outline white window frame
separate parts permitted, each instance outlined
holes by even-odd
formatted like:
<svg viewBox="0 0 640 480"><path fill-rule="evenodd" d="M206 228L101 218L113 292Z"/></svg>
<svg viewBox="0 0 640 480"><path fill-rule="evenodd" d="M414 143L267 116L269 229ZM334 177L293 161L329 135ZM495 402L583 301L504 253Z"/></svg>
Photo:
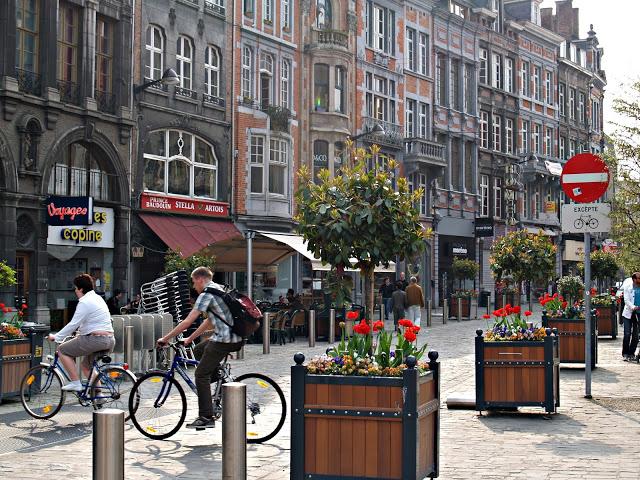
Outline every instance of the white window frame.
<svg viewBox="0 0 640 480"><path fill-rule="evenodd" d="M530 142L530 120L523 120L522 122L521 139L520 137L521 145L521 152L526 153L530 152L531 145Z"/></svg>
<svg viewBox="0 0 640 480"><path fill-rule="evenodd" d="M267 189L270 196L287 197L289 193L288 182L288 169L290 162L290 154L291 152L289 140L272 136L269 141L269 165L267 175L268 188ZM283 192L281 193L271 191L271 176L276 169L281 170L282 178Z"/></svg>
<svg viewBox="0 0 640 480"><path fill-rule="evenodd" d="M405 116L405 137L410 138L414 138L416 135L416 114L417 104L416 100L412 99L406 99Z"/></svg>
<svg viewBox="0 0 640 480"><path fill-rule="evenodd" d="M502 151L502 118L496 114L492 114L492 144L493 150L498 151Z"/></svg>
<svg viewBox="0 0 640 480"><path fill-rule="evenodd" d="M274 3L273 5L274 0L263 0L263 10L262 8L263 16L263 22L270 22L273 26L274 14Z"/></svg>
<svg viewBox="0 0 640 480"><path fill-rule="evenodd" d="M484 174L480 176L480 203L481 201L480 210L480 217L489 217L489 176Z"/></svg>
<svg viewBox="0 0 640 480"><path fill-rule="evenodd" d="M559 83L558 87L559 97L559 113L561 117L564 117L566 113L566 87L564 83Z"/></svg>
<svg viewBox="0 0 640 480"><path fill-rule="evenodd" d="M428 66L429 58L428 43L429 45L428 36L426 33L419 32L418 37L418 59L419 73L424 76L428 75L429 70Z"/></svg>
<svg viewBox="0 0 640 480"><path fill-rule="evenodd" d="M419 103L418 122L418 135L420 138L427 139L429 134L429 127L428 123L429 115L429 107L427 103L421 102Z"/></svg>
<svg viewBox="0 0 640 480"><path fill-rule="evenodd" d="M570 87L569 90L569 119L571 120L575 120L576 95L576 91L575 89Z"/></svg>
<svg viewBox="0 0 640 480"><path fill-rule="evenodd" d="M250 194L261 195L265 192L266 171L265 164L266 157L265 152L266 137L263 135L250 135L249 156L249 190ZM262 179L260 192L252 191L254 170L257 171L261 171Z"/></svg>
<svg viewBox="0 0 640 480"><path fill-rule="evenodd" d="M545 74L545 99L546 103L551 105L554 103L553 94L553 72L546 69Z"/></svg>
<svg viewBox="0 0 640 480"><path fill-rule="evenodd" d="M530 63L527 61L522 61L521 70L521 94L525 97L531 98L530 79Z"/></svg>
<svg viewBox="0 0 640 480"><path fill-rule="evenodd" d="M586 123L586 97L584 93L579 91L578 96L578 122L582 125Z"/></svg>
<svg viewBox="0 0 640 480"><path fill-rule="evenodd" d="M206 48L205 61L205 93L213 97L220 98L220 70L221 60L218 48L209 44ZM211 61L215 58L215 62Z"/></svg>
<svg viewBox="0 0 640 480"><path fill-rule="evenodd" d="M149 25L148 30L148 34L150 39L150 43L146 43L145 47L146 53L149 58L149 65L145 65L145 75L147 69L149 69L150 76L146 75L144 76L151 80L158 80L161 78L164 71L164 33L162 29L155 25ZM155 45L155 38L154 31L158 32L160 40L160 45ZM160 56L160 66L155 66L155 57L158 53ZM157 71L158 76L154 75Z"/></svg>
<svg viewBox="0 0 640 480"><path fill-rule="evenodd" d="M479 76L479 82L482 84L488 84L488 50L480 47L479 54L480 61Z"/></svg>
<svg viewBox="0 0 640 480"><path fill-rule="evenodd" d="M502 81L502 55L494 53L492 55L492 75L491 84L493 88L502 89L503 84Z"/></svg>
<svg viewBox="0 0 640 480"><path fill-rule="evenodd" d="M542 70L540 66L534 65L533 71L534 87L534 99L537 101L542 101L542 91L541 78Z"/></svg>
<svg viewBox="0 0 640 480"><path fill-rule="evenodd" d="M245 98L253 98L253 50L250 46L245 46L242 53L241 76L241 95Z"/></svg>
<svg viewBox="0 0 640 480"><path fill-rule="evenodd" d="M385 9L377 5L373 5L373 20L372 45L374 49L381 51L385 51L386 40L385 35L385 28L386 20Z"/></svg>
<svg viewBox="0 0 640 480"><path fill-rule="evenodd" d="M514 84L513 73L514 61L511 57L506 57L505 60L504 76L504 80L505 90L510 93L514 93Z"/></svg>
<svg viewBox="0 0 640 480"><path fill-rule="evenodd" d="M193 74L192 67L193 69L193 43L190 38L182 35L178 37L178 48L176 54L177 72L180 82L179 87L188 90L192 90ZM185 56L185 45L189 45L190 56Z"/></svg>
<svg viewBox="0 0 640 480"><path fill-rule="evenodd" d="M280 104L283 108L290 109L291 105L291 62L287 59L282 59L281 62L280 75L281 73L280 96Z"/></svg>
<svg viewBox="0 0 640 480"><path fill-rule="evenodd" d="M493 214L494 218L502 218L502 177L494 177L493 188L493 195L494 205Z"/></svg>
<svg viewBox="0 0 640 480"><path fill-rule="evenodd" d="M488 149L489 135L488 126L488 122L489 114L485 111L481 111L480 114L479 124L480 128L480 147L483 148Z"/></svg>
<svg viewBox="0 0 640 480"><path fill-rule="evenodd" d="M552 156L553 146L553 129L550 127L546 127L545 130L545 136L544 153L547 157L551 157Z"/></svg>
<svg viewBox="0 0 640 480"><path fill-rule="evenodd" d="M559 159L561 160L565 160L566 158L566 141L565 137L560 136L559 139Z"/></svg>
<svg viewBox="0 0 640 480"><path fill-rule="evenodd" d="M283 30L291 31L291 0L282 0L281 11L282 9L282 26Z"/></svg>
<svg viewBox="0 0 640 480"><path fill-rule="evenodd" d="M533 126L532 138L534 146L534 153L538 154L542 154L542 144L541 146L542 138L542 126L538 123L534 123Z"/></svg>
<svg viewBox="0 0 640 480"><path fill-rule="evenodd" d="M514 134L513 125L513 120L508 118L505 121L505 153L513 154L513 132Z"/></svg>
<svg viewBox="0 0 640 480"><path fill-rule="evenodd" d="M569 159L573 157L576 153L577 145L577 141L574 139L570 139L569 142Z"/></svg>
<svg viewBox="0 0 640 480"><path fill-rule="evenodd" d="M406 27L406 36L405 55L406 57L405 68L410 71L415 72L417 71L416 51L416 30L410 27Z"/></svg>

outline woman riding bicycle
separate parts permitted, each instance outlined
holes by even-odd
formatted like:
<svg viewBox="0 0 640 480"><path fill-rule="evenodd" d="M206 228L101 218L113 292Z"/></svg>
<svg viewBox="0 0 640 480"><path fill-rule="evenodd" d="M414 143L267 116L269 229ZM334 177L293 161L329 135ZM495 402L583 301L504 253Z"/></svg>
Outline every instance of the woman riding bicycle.
<svg viewBox="0 0 640 480"><path fill-rule="evenodd" d="M83 387L77 373L74 357L85 356L81 365L82 371L86 378L90 378L90 371L94 354L101 351L113 351L115 344L114 332L108 307L103 299L93 290L93 278L87 274L81 274L73 279L75 293L78 298L78 303L72 320L56 334L47 336L49 340L61 343L67 337L77 331L76 337L62 344L57 348L60 360L71 381L61 389L67 391L82 391Z"/></svg>
<svg viewBox="0 0 640 480"><path fill-rule="evenodd" d="M214 333L210 338L204 350L199 364L195 371L195 380L198 396L199 417L186 428L212 428L215 424L213 417L213 405L211 393L211 384L223 359L230 353L240 350L243 344L243 339L230 331L234 321L229 309L221 297L204 291L208 286L223 291L224 287L213 282L213 273L206 267L198 267L192 272L191 277L195 289L199 294L192 310L171 332L157 340L158 345L165 346L171 338L183 332L203 313L207 313L207 318L198 329L185 340L185 346L189 344L206 330L215 329Z"/></svg>

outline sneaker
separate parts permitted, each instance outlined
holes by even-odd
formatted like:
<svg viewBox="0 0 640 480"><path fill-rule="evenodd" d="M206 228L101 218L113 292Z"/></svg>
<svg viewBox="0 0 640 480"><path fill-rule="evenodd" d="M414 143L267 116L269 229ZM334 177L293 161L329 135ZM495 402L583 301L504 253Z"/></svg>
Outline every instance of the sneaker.
<svg viewBox="0 0 640 480"><path fill-rule="evenodd" d="M215 426L215 422L212 418L198 417L191 423L185 426L188 428L201 429L208 428L214 428Z"/></svg>
<svg viewBox="0 0 640 480"><path fill-rule="evenodd" d="M84 388L80 380L74 380L76 381L72 381L64 386L62 388L63 391L74 391L79 392L83 390Z"/></svg>

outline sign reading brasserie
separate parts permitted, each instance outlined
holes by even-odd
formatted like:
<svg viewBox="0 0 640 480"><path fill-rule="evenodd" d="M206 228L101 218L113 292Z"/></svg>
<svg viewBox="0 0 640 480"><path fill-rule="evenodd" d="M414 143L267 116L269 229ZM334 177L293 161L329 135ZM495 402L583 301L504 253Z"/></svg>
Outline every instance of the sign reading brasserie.
<svg viewBox="0 0 640 480"><path fill-rule="evenodd" d="M48 228L48 235L47 244L54 245L79 246L84 247L107 248L114 248L114 228L115 222L113 209L108 208L94 207L92 217L92 224L78 228L73 225L56 226L51 224Z"/></svg>
<svg viewBox="0 0 640 480"><path fill-rule="evenodd" d="M93 197L85 197L49 196L46 201L46 210L47 224L55 226L86 225L91 225L93 221Z"/></svg>
<svg viewBox="0 0 640 480"><path fill-rule="evenodd" d="M140 208L144 210L150 210L171 213L181 213L205 216L224 217L228 216L228 203L203 200L187 199L142 193Z"/></svg>

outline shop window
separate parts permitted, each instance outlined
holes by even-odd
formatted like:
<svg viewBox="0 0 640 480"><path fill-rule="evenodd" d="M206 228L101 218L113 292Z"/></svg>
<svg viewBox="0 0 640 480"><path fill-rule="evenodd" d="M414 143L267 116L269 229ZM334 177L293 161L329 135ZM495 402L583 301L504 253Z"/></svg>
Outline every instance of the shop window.
<svg viewBox="0 0 640 480"><path fill-rule="evenodd" d="M329 99L329 66L325 64L316 64L314 67L314 110L320 112L324 112L328 111Z"/></svg>
<svg viewBox="0 0 640 480"><path fill-rule="evenodd" d="M217 181L218 171L218 161L212 146L201 138L186 132L175 130L163 130L151 133L145 145L144 160L144 190L148 191L179 195L216 199L218 195Z"/></svg>
<svg viewBox="0 0 640 480"><path fill-rule="evenodd" d="M329 169L328 161L328 157L329 153L328 148L329 145L327 141L321 140L315 140L313 148L313 182L319 182L318 175L322 169Z"/></svg>

